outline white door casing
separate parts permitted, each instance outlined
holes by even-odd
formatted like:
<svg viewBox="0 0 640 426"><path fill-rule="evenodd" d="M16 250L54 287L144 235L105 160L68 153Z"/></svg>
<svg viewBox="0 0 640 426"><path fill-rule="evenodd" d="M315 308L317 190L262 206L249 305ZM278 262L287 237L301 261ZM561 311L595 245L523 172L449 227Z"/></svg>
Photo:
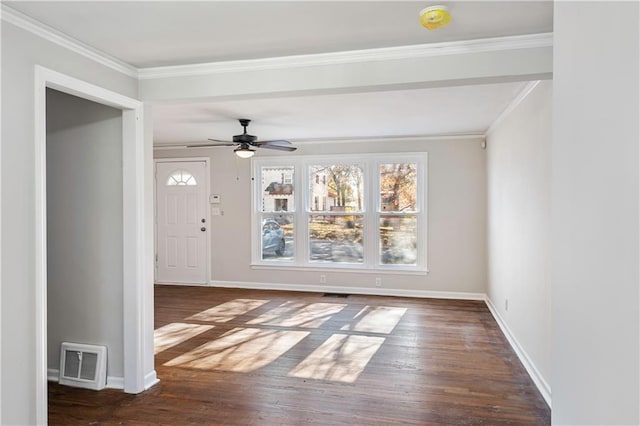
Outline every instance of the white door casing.
<svg viewBox="0 0 640 426"><path fill-rule="evenodd" d="M35 345L36 397L36 424L47 424L47 237L46 220L47 216L46 191L46 89L49 88L122 110L123 186L123 320L128 326L123 329L124 369L124 391L128 393L139 393L157 383L156 373L153 369L153 339L146 338L153 335L153 293L145 290L152 287L151 264L145 265L146 254L151 252L151 240L145 238L144 225L151 222L151 206L143 203L146 178L144 172L146 162L152 159L145 154L145 140L143 126L143 103L137 100L41 66L36 65L34 74L35 80L34 100L35 196L35 317L36 339Z"/></svg>
<svg viewBox="0 0 640 426"><path fill-rule="evenodd" d="M207 182L209 178L208 162L201 161L168 161L156 163L156 210L157 238L156 283L204 284L208 283L208 243L209 227Z"/></svg>

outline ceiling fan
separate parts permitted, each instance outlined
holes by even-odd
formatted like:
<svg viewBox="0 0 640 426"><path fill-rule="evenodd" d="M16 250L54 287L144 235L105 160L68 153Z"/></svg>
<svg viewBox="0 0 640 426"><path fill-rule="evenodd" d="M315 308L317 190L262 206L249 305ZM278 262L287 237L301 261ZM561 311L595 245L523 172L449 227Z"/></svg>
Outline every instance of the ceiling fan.
<svg viewBox="0 0 640 426"><path fill-rule="evenodd" d="M239 146L233 150L239 158L250 158L255 154L255 150L251 147L260 148L265 148L291 152L296 150L297 148L293 146L290 141L284 140L257 141L258 137L247 133L247 128L251 121L250 119L244 119L242 118L238 120L243 128L243 133L239 135L234 135L231 141L226 141L214 139L208 139L211 141L216 143L208 144L188 145L187 148L192 148L214 146Z"/></svg>

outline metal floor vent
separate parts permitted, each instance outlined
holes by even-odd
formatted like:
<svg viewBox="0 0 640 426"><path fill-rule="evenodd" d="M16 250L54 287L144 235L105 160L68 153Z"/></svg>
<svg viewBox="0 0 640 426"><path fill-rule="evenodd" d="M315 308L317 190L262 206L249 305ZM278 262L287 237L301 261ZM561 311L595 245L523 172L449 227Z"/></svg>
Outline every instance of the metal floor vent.
<svg viewBox="0 0 640 426"><path fill-rule="evenodd" d="M346 298L350 295L349 294L341 293L325 293L324 292L323 297L336 298Z"/></svg>
<svg viewBox="0 0 640 426"><path fill-rule="evenodd" d="M107 348L103 346L63 342L61 346L59 383L65 385L96 390L104 389L106 385L106 364Z"/></svg>

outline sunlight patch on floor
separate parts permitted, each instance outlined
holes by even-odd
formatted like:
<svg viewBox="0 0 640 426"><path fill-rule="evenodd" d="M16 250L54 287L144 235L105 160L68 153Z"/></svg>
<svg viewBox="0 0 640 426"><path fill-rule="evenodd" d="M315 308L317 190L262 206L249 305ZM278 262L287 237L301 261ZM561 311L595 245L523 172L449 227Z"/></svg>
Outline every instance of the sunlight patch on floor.
<svg viewBox="0 0 640 426"><path fill-rule="evenodd" d="M288 376L292 377L336 381L351 383L355 382L373 356L385 341L385 337L359 336L353 336L341 334L334 334L290 372Z"/></svg>
<svg viewBox="0 0 640 426"><path fill-rule="evenodd" d="M175 366L207 370L218 370L240 372L251 372L267 365L274 361L298 343L310 333L303 331L271 330L252 328L235 328L224 334L219 338L171 360L163 365L168 366Z"/></svg>
<svg viewBox="0 0 640 426"><path fill-rule="evenodd" d="M346 304L324 303L314 303L310 304L288 301L250 321L247 323L254 325L258 324L288 327L297 327L316 328L320 326L334 315L338 313L346 307Z"/></svg>
<svg viewBox="0 0 640 426"><path fill-rule="evenodd" d="M167 349L179 344L211 329L215 326L207 325L203 325L180 323L170 323L154 331L154 353L157 354Z"/></svg>
<svg viewBox="0 0 640 426"><path fill-rule="evenodd" d="M354 318L355 323L343 326L340 330L347 331L366 332L390 334L406 312L407 308L387 307L383 306L377 307L365 306Z"/></svg>
<svg viewBox="0 0 640 426"><path fill-rule="evenodd" d="M192 320L216 322L226 322L246 313L263 305L269 301L267 300L249 299L236 299L231 301L223 303L196 314L186 319L188 320Z"/></svg>

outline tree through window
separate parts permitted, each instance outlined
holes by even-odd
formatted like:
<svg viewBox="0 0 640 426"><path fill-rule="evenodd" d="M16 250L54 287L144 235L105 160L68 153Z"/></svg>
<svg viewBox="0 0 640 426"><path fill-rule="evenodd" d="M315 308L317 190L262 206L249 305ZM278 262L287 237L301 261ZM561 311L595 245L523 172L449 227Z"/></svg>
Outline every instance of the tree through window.
<svg viewBox="0 0 640 426"><path fill-rule="evenodd" d="M379 168L380 196L380 211L388 214L381 214L379 220L380 264L396 264L415 265L417 260L417 218L415 214L417 210L417 163L391 163L389 164L381 164Z"/></svg>
<svg viewBox="0 0 640 426"><path fill-rule="evenodd" d="M310 194L312 198L311 209L312 213L308 217L309 241L309 253L308 258L310 262L333 263L362 263L364 259L363 240L363 232L364 224L362 212L363 208L363 167L359 164L328 164L309 166L309 176L315 176L315 179L311 179ZM327 201L321 204L320 199Z"/></svg>

